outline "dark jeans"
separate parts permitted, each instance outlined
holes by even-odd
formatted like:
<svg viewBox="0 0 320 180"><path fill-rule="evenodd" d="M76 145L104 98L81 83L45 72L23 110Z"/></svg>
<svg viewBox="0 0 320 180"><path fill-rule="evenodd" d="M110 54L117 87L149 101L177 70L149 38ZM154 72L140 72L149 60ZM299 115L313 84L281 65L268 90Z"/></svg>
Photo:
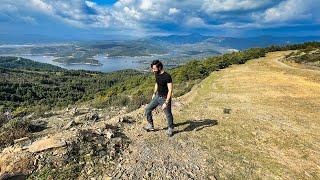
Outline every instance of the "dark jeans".
<svg viewBox="0 0 320 180"><path fill-rule="evenodd" d="M145 110L145 112L146 116L149 123L153 124L152 112L158 105L162 106L166 99L165 98L158 95L158 92L146 107ZM173 128L174 128L173 121L173 117L171 109L171 97L168 104L166 108L163 110L165 114L167 119L168 127Z"/></svg>

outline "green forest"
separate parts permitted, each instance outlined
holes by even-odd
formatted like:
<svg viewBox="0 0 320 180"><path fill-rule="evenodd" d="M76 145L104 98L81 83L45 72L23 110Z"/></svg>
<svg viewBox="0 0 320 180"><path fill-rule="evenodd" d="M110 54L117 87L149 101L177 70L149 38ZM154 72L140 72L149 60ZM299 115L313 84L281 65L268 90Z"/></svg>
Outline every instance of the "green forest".
<svg viewBox="0 0 320 180"><path fill-rule="evenodd" d="M40 113L53 108L60 108L77 103L85 102L94 107L101 108L107 108L113 106L126 106L129 110L133 110L148 102L150 100L155 81L153 73L144 73L134 70L123 70L110 73L105 73L76 70L68 70L52 65L36 62L26 59L14 57L0 57L0 110L1 114L7 110L11 110L14 116L24 115L34 111ZM206 58L202 60L192 60L184 65L165 70L172 75L174 86L173 96L177 97L182 95L189 91L193 86L206 77L212 72L225 68L233 64L242 64L249 60L265 56L267 52L313 48L320 48L320 42L310 42L302 44L281 46L272 46L265 48L253 48L242 51Z"/></svg>
<svg viewBox="0 0 320 180"><path fill-rule="evenodd" d="M36 62L26 59L14 57L0 57L0 103L1 111L11 110L16 115L20 114L23 115L29 112L41 112L56 107L64 107L70 104L73 104L79 101L85 101L93 99L94 95L99 92L109 88L129 77L137 75L142 73L135 70L125 70L112 73L101 73L97 72L68 70L52 65Z"/></svg>

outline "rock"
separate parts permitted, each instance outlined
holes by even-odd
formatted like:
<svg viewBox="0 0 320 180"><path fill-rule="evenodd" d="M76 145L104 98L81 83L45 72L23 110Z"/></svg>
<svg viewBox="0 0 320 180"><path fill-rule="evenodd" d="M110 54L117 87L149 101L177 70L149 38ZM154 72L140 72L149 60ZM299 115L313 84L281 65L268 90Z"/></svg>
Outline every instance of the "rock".
<svg viewBox="0 0 320 180"><path fill-rule="evenodd" d="M104 175L103 179L106 180L111 180L113 178L107 175Z"/></svg>
<svg viewBox="0 0 320 180"><path fill-rule="evenodd" d="M69 114L72 116L74 116L78 115L78 111L77 107L74 107L74 108L70 110Z"/></svg>
<svg viewBox="0 0 320 180"><path fill-rule="evenodd" d="M85 120L93 121L97 121L99 118L99 114L96 112L92 112L87 114L86 113Z"/></svg>
<svg viewBox="0 0 320 180"><path fill-rule="evenodd" d="M98 128L94 130L95 133L99 135L103 135L104 133L102 129L100 128Z"/></svg>
<svg viewBox="0 0 320 180"><path fill-rule="evenodd" d="M88 175L90 175L93 171L94 170L90 168L87 172Z"/></svg>
<svg viewBox="0 0 320 180"><path fill-rule="evenodd" d="M85 122L86 118L86 114L83 114L85 115L81 115L76 117L75 118L74 120L76 124L83 124L81 123Z"/></svg>
<svg viewBox="0 0 320 180"><path fill-rule="evenodd" d="M118 171L118 174L114 177L117 178L121 178L121 177L123 173L121 170L119 173Z"/></svg>
<svg viewBox="0 0 320 180"><path fill-rule="evenodd" d="M105 151L100 151L99 154L99 156L106 156L107 154L107 152Z"/></svg>
<svg viewBox="0 0 320 180"><path fill-rule="evenodd" d="M38 132L42 131L47 128L47 126L48 122L39 120L40 121L35 121L31 122L28 126L28 131L31 132Z"/></svg>
<svg viewBox="0 0 320 180"><path fill-rule="evenodd" d="M112 130L110 129L105 129L103 133L104 133L105 137L108 137L106 138L110 139L114 137L114 134Z"/></svg>
<svg viewBox="0 0 320 180"><path fill-rule="evenodd" d="M231 109L229 108L224 108L223 110L224 114L230 114Z"/></svg>
<svg viewBox="0 0 320 180"><path fill-rule="evenodd" d="M122 141L123 142L121 137L115 137L117 138L113 138L112 141L115 145L122 145Z"/></svg>
<svg viewBox="0 0 320 180"><path fill-rule="evenodd" d="M88 113L92 111L92 108L90 107L88 108L79 108L78 111L78 116L80 114L84 114Z"/></svg>
<svg viewBox="0 0 320 180"><path fill-rule="evenodd" d="M65 141L63 140L52 138L45 138L38 141L33 142L29 147L28 145L28 151L32 153L35 153L51 149L56 148L58 148L63 147L67 145Z"/></svg>
<svg viewBox="0 0 320 180"><path fill-rule="evenodd" d="M257 136L258 133L255 131L254 131L250 133L254 136Z"/></svg>
<svg viewBox="0 0 320 180"><path fill-rule="evenodd" d="M7 121L10 121L12 118L12 114L10 110L7 110L3 115L5 116Z"/></svg>
<svg viewBox="0 0 320 180"><path fill-rule="evenodd" d="M35 167L37 165L39 160L38 159L34 159L33 164Z"/></svg>
<svg viewBox="0 0 320 180"><path fill-rule="evenodd" d="M32 117L36 114L34 112L24 117L25 119L29 119L34 118Z"/></svg>
<svg viewBox="0 0 320 180"><path fill-rule="evenodd" d="M68 129L76 124L74 120L73 119L67 123L63 128L64 129Z"/></svg>
<svg viewBox="0 0 320 180"><path fill-rule="evenodd" d="M18 139L14 140L14 144L17 145L22 146L20 147L26 146L31 144L31 141L29 137L25 137Z"/></svg>
<svg viewBox="0 0 320 180"><path fill-rule="evenodd" d="M10 173L6 173L0 176L0 178L2 180L11 180L9 179L16 180L24 180L26 179L26 175L25 175L21 173L12 173L8 174Z"/></svg>
<svg viewBox="0 0 320 180"><path fill-rule="evenodd" d="M195 175L192 171L192 170L188 171L187 172L188 177L193 179L195 176Z"/></svg>
<svg viewBox="0 0 320 180"><path fill-rule="evenodd" d="M100 119L99 114L96 112L92 112L85 114L75 117L75 119L74 119L76 124L80 124L88 121L96 121Z"/></svg>
<svg viewBox="0 0 320 180"><path fill-rule="evenodd" d="M119 122L129 123L130 124L134 122L134 119L130 116L124 116L119 118Z"/></svg>

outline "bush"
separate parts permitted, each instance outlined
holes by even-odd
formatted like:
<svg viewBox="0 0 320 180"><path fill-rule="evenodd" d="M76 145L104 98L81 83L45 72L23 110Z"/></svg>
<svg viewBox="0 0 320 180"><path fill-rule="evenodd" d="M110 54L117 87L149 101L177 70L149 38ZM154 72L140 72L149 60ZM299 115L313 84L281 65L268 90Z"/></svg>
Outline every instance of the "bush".
<svg viewBox="0 0 320 180"><path fill-rule="evenodd" d="M12 119L1 127L0 130L0 146L1 148L13 143L14 140L17 139L24 137L28 135L28 129L30 122L31 121L20 119Z"/></svg>
<svg viewBox="0 0 320 180"><path fill-rule="evenodd" d="M3 127L1 126L7 122L7 118L5 117L3 113L1 113L0 118L0 127Z"/></svg>

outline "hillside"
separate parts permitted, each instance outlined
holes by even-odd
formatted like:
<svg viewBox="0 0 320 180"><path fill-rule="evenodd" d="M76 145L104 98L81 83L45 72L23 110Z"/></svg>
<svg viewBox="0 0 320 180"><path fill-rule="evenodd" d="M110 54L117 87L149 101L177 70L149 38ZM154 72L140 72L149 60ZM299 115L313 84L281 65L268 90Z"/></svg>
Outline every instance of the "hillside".
<svg viewBox="0 0 320 180"><path fill-rule="evenodd" d="M19 114L25 115L35 112L40 115L44 111L56 108L62 108L76 104L84 103L96 108L108 108L112 107L121 108L125 108L129 111L136 109L148 102L148 96L152 91L154 79L150 72L141 72L129 69L107 73L94 72L81 70L65 70L58 67L21 58L15 57L0 57L1 64L0 73L0 126L4 120L2 113L11 112L19 119ZM257 48L253 48L241 52L226 54L222 56L205 58L201 61L197 60L192 60L184 65L167 70L170 72L175 80L175 96L180 96L189 91L192 86L208 76L210 72L225 68L232 64L241 64L250 59L261 57L265 55L267 49ZM312 46L318 47L319 43L307 43L296 47ZM287 46L282 48L297 48L294 46Z"/></svg>
<svg viewBox="0 0 320 180"><path fill-rule="evenodd" d="M319 71L320 65L320 49L318 48L306 48L308 49L297 50L287 55L283 62L288 63L290 63L292 60L293 62L294 63L290 65L292 66L298 66L301 68L305 68L305 67L309 69L318 69Z"/></svg>
<svg viewBox="0 0 320 180"><path fill-rule="evenodd" d="M149 174L153 177L173 177L202 179L207 177L211 179L250 178L276 179L280 178L289 179L318 179L320 175L319 133L320 101L319 91L320 87L320 71L296 68L284 64L279 61L289 52L268 53L267 57L249 61L243 65L235 65L212 74L188 93L174 100L175 105L173 109L175 121L177 127L175 136L171 139L165 136L166 119L161 113L156 115L155 120L158 131L154 133L146 133L140 130L145 123L140 121L146 119L142 116L143 108L128 115L136 118L139 123L133 126L128 126L124 131L133 142L130 148L132 152L119 171L123 173L121 177L132 175L139 177ZM224 114L224 108L231 108L231 114ZM145 168L145 172L139 171Z"/></svg>
<svg viewBox="0 0 320 180"><path fill-rule="evenodd" d="M5 69L16 69L31 70L35 70L35 71L39 70L44 71L61 71L65 70L65 69L52 65L44 63L39 63L28 59L22 58L12 57L0 56L0 68Z"/></svg>
<svg viewBox="0 0 320 180"><path fill-rule="evenodd" d="M64 108L71 104L73 105L82 101L87 101L94 98L95 94L122 82L129 77L134 76L138 77L143 76L142 73L135 70L123 70L110 73L105 73L77 70L69 70L48 64L36 62L31 60L17 57L0 57L0 128L2 124L2 114L9 109L15 115L20 114L41 113L44 111L59 107Z"/></svg>
<svg viewBox="0 0 320 180"><path fill-rule="evenodd" d="M267 179L320 179L319 128L320 86L319 71L301 68L285 64L279 61L291 52L281 52L268 53L266 57L250 60L244 64L231 66L221 70L212 72L189 92L180 97L173 99L173 112L176 129L175 135L169 139L165 134L166 121L164 115L159 109L154 114L155 124L157 131L149 133L143 131L142 127L146 123L144 115L144 106L130 113L119 112L118 116L110 118L108 114L98 109L79 108L52 112L49 117L31 120L38 128L31 137L15 141L15 145L5 148L0 155L0 173L8 176L26 176L20 173L33 174L29 178L60 179L70 178L79 176L83 179L93 177L100 179L110 177L126 179L156 179L160 177L184 179L192 178L197 179L231 179L254 179L258 178ZM230 114L224 114L224 108L231 109ZM41 123L46 125L45 129L39 129Z"/></svg>

